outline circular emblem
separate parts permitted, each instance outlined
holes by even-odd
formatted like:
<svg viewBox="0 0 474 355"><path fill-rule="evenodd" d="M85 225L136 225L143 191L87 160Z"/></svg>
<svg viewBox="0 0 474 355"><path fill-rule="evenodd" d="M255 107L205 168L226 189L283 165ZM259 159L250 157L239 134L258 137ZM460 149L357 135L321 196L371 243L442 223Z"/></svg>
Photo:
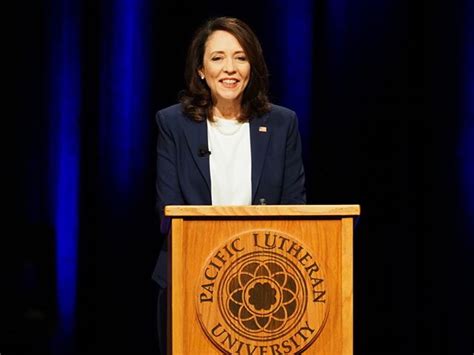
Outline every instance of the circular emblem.
<svg viewBox="0 0 474 355"><path fill-rule="evenodd" d="M224 353L250 353L256 349L263 353L265 346L268 353L292 353L302 351L315 340L323 328L327 317L328 301L325 284L325 278L321 266L314 257L314 253L295 238L277 231L269 230L256 230L230 237L225 243L214 251L203 266L197 287L196 308L201 325L209 339Z"/></svg>

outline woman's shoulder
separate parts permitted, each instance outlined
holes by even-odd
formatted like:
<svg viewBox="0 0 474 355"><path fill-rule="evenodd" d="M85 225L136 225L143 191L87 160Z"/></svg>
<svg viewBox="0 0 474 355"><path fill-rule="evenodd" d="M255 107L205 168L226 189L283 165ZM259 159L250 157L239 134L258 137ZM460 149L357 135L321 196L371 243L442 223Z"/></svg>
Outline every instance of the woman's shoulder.
<svg viewBox="0 0 474 355"><path fill-rule="evenodd" d="M281 125L286 126L294 124L294 121L297 121L297 115L292 109L282 106L271 103L270 110L268 114L268 119L272 124L280 126Z"/></svg>
<svg viewBox="0 0 474 355"><path fill-rule="evenodd" d="M271 105L270 103L270 111L269 113L271 117L275 117L283 119L291 119L296 117L296 112L291 109L287 107L278 105L272 103Z"/></svg>
<svg viewBox="0 0 474 355"><path fill-rule="evenodd" d="M172 105L158 110L157 114L156 115L158 116L165 117L169 117L184 116L183 107L181 103L177 103L177 104Z"/></svg>
<svg viewBox="0 0 474 355"><path fill-rule="evenodd" d="M292 110L292 109L282 106L271 103L270 106L270 112L272 115L289 116L296 116L295 111Z"/></svg>
<svg viewBox="0 0 474 355"><path fill-rule="evenodd" d="M155 118L157 123L160 124L172 127L176 127L181 126L191 119L183 112L183 104L179 103L161 109L157 111Z"/></svg>

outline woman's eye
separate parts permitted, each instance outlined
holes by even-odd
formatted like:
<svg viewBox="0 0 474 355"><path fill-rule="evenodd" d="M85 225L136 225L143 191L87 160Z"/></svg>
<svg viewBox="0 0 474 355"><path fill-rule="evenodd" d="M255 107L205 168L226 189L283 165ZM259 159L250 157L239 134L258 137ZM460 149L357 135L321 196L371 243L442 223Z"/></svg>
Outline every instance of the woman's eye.
<svg viewBox="0 0 474 355"><path fill-rule="evenodd" d="M244 56L240 56L236 58L238 59L237 60L241 61L245 61L248 59Z"/></svg>
<svg viewBox="0 0 474 355"><path fill-rule="evenodd" d="M218 61L222 59L222 57L214 57L210 59L213 61Z"/></svg>

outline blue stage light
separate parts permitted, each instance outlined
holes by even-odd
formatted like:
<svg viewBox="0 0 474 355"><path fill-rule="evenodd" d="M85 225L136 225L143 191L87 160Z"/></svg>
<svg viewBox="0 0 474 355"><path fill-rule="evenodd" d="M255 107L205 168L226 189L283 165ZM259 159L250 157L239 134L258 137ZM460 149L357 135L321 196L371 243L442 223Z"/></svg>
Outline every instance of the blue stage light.
<svg viewBox="0 0 474 355"><path fill-rule="evenodd" d="M275 12L278 17L279 28L278 33L282 40L278 50L278 55L281 59L282 71L282 104L293 109L297 112L298 116L303 146L309 143L311 110L312 102L313 47L313 30L314 8L313 1L303 0L292 1L292 2L281 0L275 4Z"/></svg>
<svg viewBox="0 0 474 355"><path fill-rule="evenodd" d="M150 82L150 71L148 55L151 49L148 19L149 1L120 0L112 2L103 7L104 29L101 40L100 85L100 137L101 163L108 186L112 193L118 193L125 198L138 185L138 179L145 169L146 159L147 129L150 125L151 117L147 110L147 98Z"/></svg>
<svg viewBox="0 0 474 355"><path fill-rule="evenodd" d="M49 107L50 143L49 190L51 194L51 221L55 228L56 240L56 280L59 324L57 328L60 333L56 338L57 342L64 342L64 339L73 337L75 325L76 287L77 271L77 251L79 216L80 137L81 92L80 35L80 19L79 2L73 1L58 0L53 3L50 24L50 78Z"/></svg>

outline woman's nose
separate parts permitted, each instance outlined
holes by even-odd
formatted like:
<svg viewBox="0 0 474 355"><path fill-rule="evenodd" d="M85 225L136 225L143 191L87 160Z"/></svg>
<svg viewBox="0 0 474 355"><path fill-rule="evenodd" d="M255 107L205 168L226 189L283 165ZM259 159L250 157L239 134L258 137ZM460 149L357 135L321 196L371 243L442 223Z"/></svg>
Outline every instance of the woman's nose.
<svg viewBox="0 0 474 355"><path fill-rule="evenodd" d="M231 59L229 59L225 61L224 67L224 71L228 73L232 73L235 72L233 60Z"/></svg>

